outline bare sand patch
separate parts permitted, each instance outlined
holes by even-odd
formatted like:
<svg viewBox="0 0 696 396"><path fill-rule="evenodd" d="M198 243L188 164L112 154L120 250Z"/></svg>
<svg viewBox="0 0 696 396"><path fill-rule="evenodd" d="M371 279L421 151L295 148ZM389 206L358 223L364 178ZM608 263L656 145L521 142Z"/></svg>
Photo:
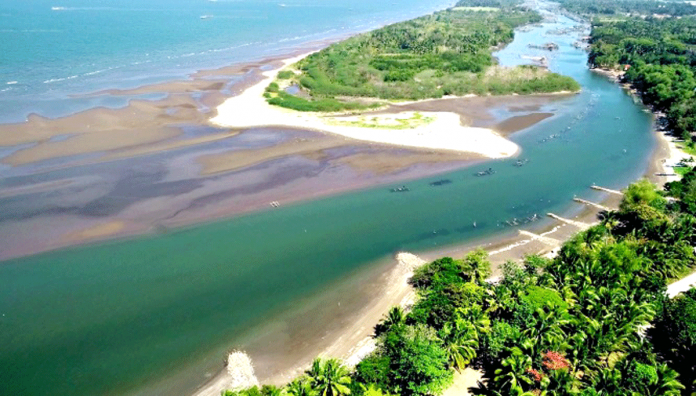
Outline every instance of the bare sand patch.
<svg viewBox="0 0 696 396"><path fill-rule="evenodd" d="M34 115L30 116L27 122L0 126L0 146L14 146L33 143L32 147L24 148L3 159L2 162L15 166L55 158L106 151L118 150L156 143L182 135L179 129L174 126L183 123L202 124L208 117L199 111L197 102L187 95L178 95L159 101L131 101L127 107L119 109L111 109L99 108L78 113L64 118L50 119ZM194 145L197 141L188 141Z"/></svg>
<svg viewBox="0 0 696 396"><path fill-rule="evenodd" d="M470 396L469 388L476 387L478 381L481 381L483 373L479 370L476 370L472 368L467 368L459 372L455 371L452 385L443 392L442 396Z"/></svg>
<svg viewBox="0 0 696 396"><path fill-rule="evenodd" d="M468 161L486 158L480 155L469 153L442 152L438 151L430 152L415 151L401 154L381 151L377 153L359 153L341 158L338 162L346 164L359 171L368 171L377 174L388 174L418 164L426 164L442 162L447 162Z"/></svg>

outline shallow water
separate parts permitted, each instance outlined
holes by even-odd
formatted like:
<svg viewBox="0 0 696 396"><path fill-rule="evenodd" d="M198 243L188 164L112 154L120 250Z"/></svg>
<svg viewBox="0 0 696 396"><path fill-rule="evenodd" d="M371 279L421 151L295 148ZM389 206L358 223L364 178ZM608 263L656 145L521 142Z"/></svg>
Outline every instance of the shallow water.
<svg viewBox="0 0 696 396"><path fill-rule="evenodd" d="M515 41L497 56L505 66L521 62L520 53L533 54L525 45L555 40L562 49L551 54L550 68L579 80L584 92L556 102L541 111L552 111L557 115L511 137L523 148L520 157L529 160L523 167L514 167L516 158L492 161L432 178L407 182L410 192L392 193L388 185L167 233L57 251L0 263L0 367L3 394L70 394L81 395L134 393L177 369L201 383L210 367L219 367L222 350L242 344L263 323L273 324L273 315L288 311L297 301L321 301L322 291L328 286L376 268L374 263L400 250L419 251L477 240L513 229L506 224L544 217L547 211L562 214L570 209L575 195L593 200L599 194L588 189L591 184L619 188L644 174L654 143L650 116L616 85L586 70L586 53L571 47L572 37L544 37L546 30L575 24L563 17L559 22L517 34ZM494 175L478 177L473 174L489 167L496 171ZM449 178L453 183L432 187L431 182Z"/></svg>
<svg viewBox="0 0 696 396"><path fill-rule="evenodd" d="M125 106L129 98L108 95L74 97L70 95L114 88L128 88L156 82L182 78L199 69L220 67L270 56L308 42L339 37L350 33L368 30L382 24L407 19L451 5L453 0L400 0L395 8L391 0L352 0L348 2L325 0L42 0L15 1L0 1L0 117L0 123L24 121L29 112L51 117L57 117L99 106L116 108Z"/></svg>

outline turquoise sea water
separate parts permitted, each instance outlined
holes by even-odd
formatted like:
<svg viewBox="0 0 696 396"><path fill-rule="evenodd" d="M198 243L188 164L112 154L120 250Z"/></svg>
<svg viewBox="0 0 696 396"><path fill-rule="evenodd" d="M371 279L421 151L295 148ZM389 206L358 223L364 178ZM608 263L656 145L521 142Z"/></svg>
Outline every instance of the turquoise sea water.
<svg viewBox="0 0 696 396"><path fill-rule="evenodd" d="M33 394L90 395L136 393L178 369L202 381L204 370L192 363L205 358L217 362L225 349L236 345L243 336L249 337L260 322L272 323L275 316L307 297L321 298L322 290L356 272L368 270L375 262L401 250L419 251L477 240L509 230L500 225L507 220L552 212L562 214L573 208L573 195L595 200L597 193L587 189L593 183L618 189L643 174L654 142L649 115L616 85L586 70L586 53L571 47L572 37L553 37L562 49L551 54L551 69L578 79L584 92L549 105L555 116L511 137L523 148L520 157L530 160L521 168L513 166L515 159L492 161L429 179L408 182L411 192L396 194L384 186L203 225L166 234L67 249L0 263L0 394L20 395ZM506 65L522 62L520 55L530 53L527 44L551 41L545 31L575 24L565 18L517 35L515 41L497 56ZM475 171L492 166L498 173L487 177L474 177ZM429 183L444 177L453 183L433 188ZM171 394L186 394L189 388L181 388Z"/></svg>
<svg viewBox="0 0 696 396"><path fill-rule="evenodd" d="M294 46L365 30L384 24L424 14L451 5L453 0L214 0L0 0L0 123L24 121L29 112L54 117L97 106L123 106L126 99L109 97L74 98L70 95L99 91L110 88L127 88L154 82L181 78L196 70L223 66L276 54Z"/></svg>

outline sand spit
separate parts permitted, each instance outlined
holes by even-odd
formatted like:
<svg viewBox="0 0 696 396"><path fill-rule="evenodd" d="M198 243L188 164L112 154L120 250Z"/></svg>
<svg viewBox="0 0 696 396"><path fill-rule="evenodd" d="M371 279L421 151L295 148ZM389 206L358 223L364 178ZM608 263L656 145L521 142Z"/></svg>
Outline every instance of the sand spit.
<svg viewBox="0 0 696 396"><path fill-rule="evenodd" d="M398 146L471 153L479 154L489 158L502 158L514 155L519 149L517 145L499 135L490 129L463 126L459 115L448 112L431 112L420 114L432 121L407 129L395 129L388 124L396 117L411 117L415 113L398 111L390 114L381 113L369 115L378 126L371 127L351 126L352 119L335 115L320 115L289 110L269 105L263 95L266 86L275 79L281 68L263 73L264 79L247 89L241 94L228 99L217 108L218 115L210 120L214 125L231 128L246 128L266 126L279 126L315 130L326 132L357 140ZM286 59L283 63L284 67L294 64L309 54Z"/></svg>

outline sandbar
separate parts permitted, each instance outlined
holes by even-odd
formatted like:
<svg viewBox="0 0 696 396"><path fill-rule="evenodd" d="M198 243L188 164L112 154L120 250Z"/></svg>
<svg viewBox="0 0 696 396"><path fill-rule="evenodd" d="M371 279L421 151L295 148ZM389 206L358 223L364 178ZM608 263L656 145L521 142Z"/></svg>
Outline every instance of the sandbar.
<svg viewBox="0 0 696 396"><path fill-rule="evenodd" d="M299 112L270 105L263 96L266 86L275 79L282 68L295 64L309 54L305 54L282 61L282 67L263 73L263 79L240 94L230 98L217 107L217 115L209 121L217 126L240 129L267 126L276 126L307 129L326 132L357 140L413 148L473 153L490 158L503 158L511 156L518 152L519 147L490 129L462 125L462 121L459 115L449 112L423 112L421 116L431 118L430 122L405 129L396 129L390 126L365 127L346 124L345 117L338 115ZM397 117L401 111L391 113L369 114L373 118ZM411 117L413 113L407 113L403 117Z"/></svg>

